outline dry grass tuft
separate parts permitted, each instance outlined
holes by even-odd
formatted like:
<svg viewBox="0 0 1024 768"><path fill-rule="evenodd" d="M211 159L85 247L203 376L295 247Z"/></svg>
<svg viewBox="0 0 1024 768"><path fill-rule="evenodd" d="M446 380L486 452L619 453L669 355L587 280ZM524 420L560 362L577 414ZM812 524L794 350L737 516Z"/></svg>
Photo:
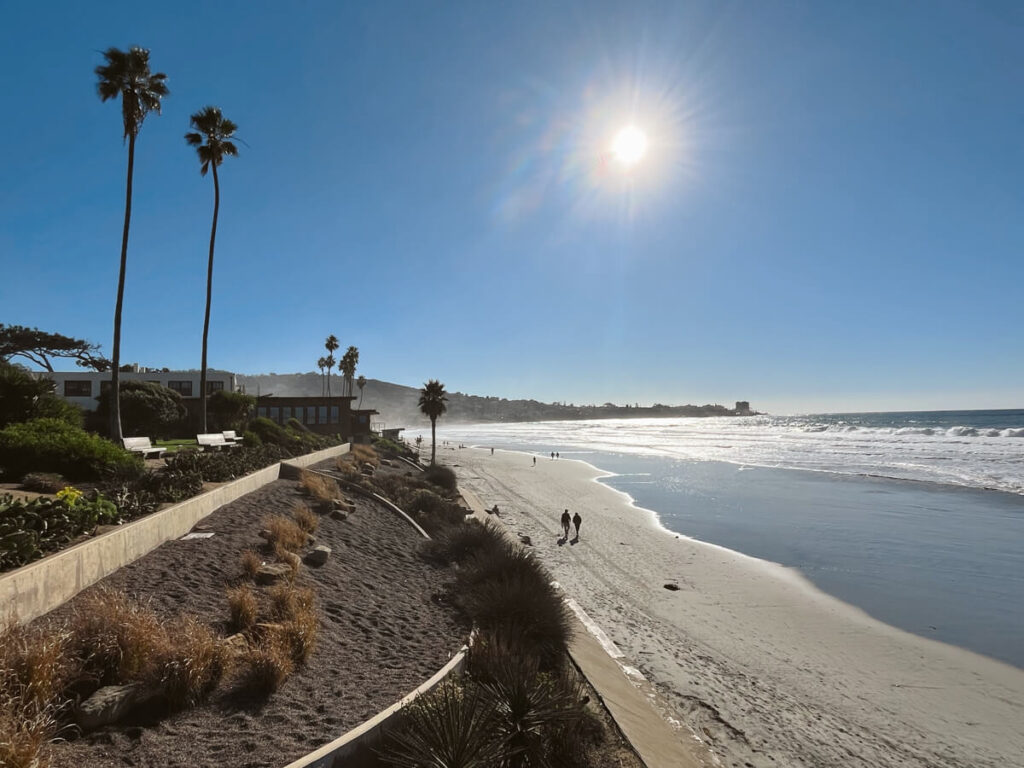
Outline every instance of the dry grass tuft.
<svg viewBox="0 0 1024 768"><path fill-rule="evenodd" d="M160 677L159 684L163 686L168 699L174 707L193 706L205 699L221 680L229 660L227 650L213 631L191 616L183 615L167 631L167 642L160 659Z"/></svg>
<svg viewBox="0 0 1024 768"><path fill-rule="evenodd" d="M263 519L263 526L269 533L268 542L275 551L279 549L290 552L297 552L305 546L307 535L294 520L282 515L272 515Z"/></svg>
<svg viewBox="0 0 1024 768"><path fill-rule="evenodd" d="M355 465L351 457L347 455L336 459L336 466L339 471L349 479L356 482L361 476L360 470Z"/></svg>
<svg viewBox="0 0 1024 768"><path fill-rule="evenodd" d="M258 552L252 549L245 549L240 556L240 564L244 577L250 580L254 580L260 567L262 566L263 562Z"/></svg>
<svg viewBox="0 0 1024 768"><path fill-rule="evenodd" d="M297 663L304 663L311 655L316 643L319 629L319 621L314 592L308 588L298 588L291 585L278 585L269 590L270 604L270 615L290 650L293 660Z"/></svg>
<svg viewBox="0 0 1024 768"><path fill-rule="evenodd" d="M307 505L298 502L293 509L293 517L298 526L304 531L309 534L313 534L317 531L319 523L319 519L310 509Z"/></svg>
<svg viewBox="0 0 1024 768"><path fill-rule="evenodd" d="M259 609L258 598L249 585L228 588L227 593L230 615L230 625L236 631L250 631L255 625L258 618Z"/></svg>
<svg viewBox="0 0 1024 768"><path fill-rule="evenodd" d="M268 695L278 690L295 669L290 647L280 631L269 631L255 647L250 648L240 662L244 665L241 677L241 685L246 690L259 695Z"/></svg>
<svg viewBox="0 0 1024 768"><path fill-rule="evenodd" d="M358 464L369 463L374 467L379 467L380 461L378 454L371 446L359 444L356 444L351 447L350 453Z"/></svg>
<svg viewBox="0 0 1024 768"><path fill-rule="evenodd" d="M71 644L76 655L84 661L86 672L94 677L101 685L151 680L158 675L155 667L159 654L166 644L166 633L159 618L148 604L131 599L122 593L103 588L87 595L77 606L71 620Z"/></svg>
<svg viewBox="0 0 1024 768"><path fill-rule="evenodd" d="M340 490L336 482L331 478L305 470L300 470L300 482L303 489L311 496L320 501L331 501L341 496Z"/></svg>

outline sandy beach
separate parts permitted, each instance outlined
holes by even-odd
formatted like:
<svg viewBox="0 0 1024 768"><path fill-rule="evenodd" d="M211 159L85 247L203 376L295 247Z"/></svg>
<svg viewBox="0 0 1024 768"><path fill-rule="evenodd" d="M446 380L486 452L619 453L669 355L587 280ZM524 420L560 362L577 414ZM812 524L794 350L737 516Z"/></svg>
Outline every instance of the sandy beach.
<svg viewBox="0 0 1024 768"><path fill-rule="evenodd" d="M795 571L660 529L653 514L632 506L629 497L595 481L604 473L581 461L538 459L516 452L465 449L439 451L439 460L455 466L460 480L489 506L498 504L503 521L516 533L529 535L534 549L566 591L604 631L623 654L622 663L638 668L658 689L663 716L696 733L726 766L1000 766L1024 766L1024 670L896 629L819 591ZM559 513L566 507L583 516L579 543L560 545Z"/></svg>

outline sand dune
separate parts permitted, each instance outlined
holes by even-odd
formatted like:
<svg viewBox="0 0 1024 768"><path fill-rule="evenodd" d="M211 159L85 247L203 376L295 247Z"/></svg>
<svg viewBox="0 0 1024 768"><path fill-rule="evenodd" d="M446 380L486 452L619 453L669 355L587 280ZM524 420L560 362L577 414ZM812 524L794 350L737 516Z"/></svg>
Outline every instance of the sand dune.
<svg viewBox="0 0 1024 768"><path fill-rule="evenodd" d="M497 504L512 530L530 536L535 550L563 586L625 654L624 663L638 667L659 689L664 716L680 720L706 741L726 766L994 766L1024 766L1024 670L897 630L819 591L793 570L660 530L652 514L632 507L627 497L595 481L601 472L582 462L538 460L535 467L525 454L467 449L442 453L438 458L457 466L460 482L476 492L487 505ZM583 515L580 543L559 545L559 515L565 506Z"/></svg>

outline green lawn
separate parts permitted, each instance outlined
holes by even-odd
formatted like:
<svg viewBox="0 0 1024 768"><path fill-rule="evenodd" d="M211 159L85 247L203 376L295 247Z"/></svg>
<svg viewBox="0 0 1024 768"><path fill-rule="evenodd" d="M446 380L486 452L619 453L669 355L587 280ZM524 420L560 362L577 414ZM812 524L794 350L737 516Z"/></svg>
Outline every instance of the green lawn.
<svg viewBox="0 0 1024 768"><path fill-rule="evenodd" d="M195 438L184 438L182 439L160 440L154 441L153 445L165 448L168 453L177 451L184 447L196 447L196 442Z"/></svg>

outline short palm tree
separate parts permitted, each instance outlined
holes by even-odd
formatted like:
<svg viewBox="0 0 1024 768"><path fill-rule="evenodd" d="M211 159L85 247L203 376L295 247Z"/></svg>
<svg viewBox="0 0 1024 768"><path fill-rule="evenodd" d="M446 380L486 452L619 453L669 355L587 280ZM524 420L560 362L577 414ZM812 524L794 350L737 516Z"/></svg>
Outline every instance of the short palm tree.
<svg viewBox="0 0 1024 768"><path fill-rule="evenodd" d="M420 411L430 419L432 430L432 442L431 465L436 462L436 419L447 411L447 399L444 384L437 380L429 380L420 391L418 404Z"/></svg>
<svg viewBox="0 0 1024 768"><path fill-rule="evenodd" d="M359 408L361 408L363 393L364 388L368 380L363 375L359 375L361 376L356 380L356 384L359 388L360 392Z"/></svg>
<svg viewBox="0 0 1024 768"><path fill-rule="evenodd" d="M331 393L331 382L330 380L331 370L336 362L332 354L341 346L336 336L332 334L327 337L325 343L325 347L329 353L328 358L330 362L327 373L327 396L330 397Z"/></svg>
<svg viewBox="0 0 1024 768"><path fill-rule="evenodd" d="M96 67L98 96L104 101L121 96L124 136L128 141L128 158L125 211L121 250L119 277L114 319L114 331L111 364L111 437L118 442L123 438L120 420L119 379L121 323L131 212L135 143L145 117L152 111L160 113L161 99L169 93L164 73L151 73L149 65L149 50L134 46L127 52L111 47L103 53L106 63Z"/></svg>
<svg viewBox="0 0 1024 768"><path fill-rule="evenodd" d="M204 177L212 167L215 197L209 249L206 301L202 342L200 393L201 402L200 413L200 431L204 434L207 430L207 355L215 242L219 211L219 180L217 170L225 156L237 157L237 149L232 140L238 125L223 117L220 108L208 106L191 116L190 122L195 131L185 134L185 140L189 145L195 147L200 161L200 172Z"/></svg>

